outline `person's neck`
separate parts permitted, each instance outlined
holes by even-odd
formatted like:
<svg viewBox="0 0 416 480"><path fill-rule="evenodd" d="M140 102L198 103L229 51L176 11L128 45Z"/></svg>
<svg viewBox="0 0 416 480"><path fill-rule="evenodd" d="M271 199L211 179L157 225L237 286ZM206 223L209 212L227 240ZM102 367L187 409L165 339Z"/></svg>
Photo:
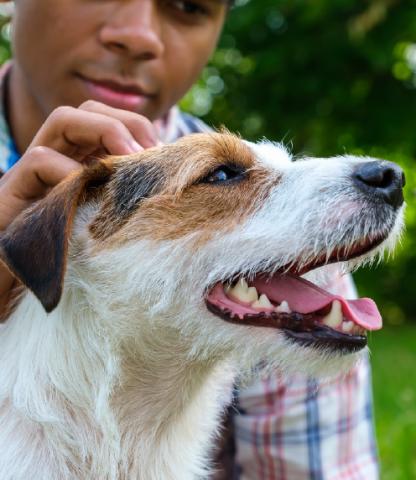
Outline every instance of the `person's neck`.
<svg viewBox="0 0 416 480"><path fill-rule="evenodd" d="M24 75L18 64L13 63L8 78L8 87L6 91L6 99L7 119L12 136L18 150L22 155L30 144L46 118L40 107L36 101L24 79Z"/></svg>

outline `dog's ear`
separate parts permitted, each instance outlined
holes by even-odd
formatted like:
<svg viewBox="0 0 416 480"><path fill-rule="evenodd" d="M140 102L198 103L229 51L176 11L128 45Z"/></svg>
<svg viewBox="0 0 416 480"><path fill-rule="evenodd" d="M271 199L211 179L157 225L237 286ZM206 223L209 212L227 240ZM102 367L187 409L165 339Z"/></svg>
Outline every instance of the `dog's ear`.
<svg viewBox="0 0 416 480"><path fill-rule="evenodd" d="M47 312L51 311L58 305L62 292L63 280L66 268L68 241L76 208L87 196L88 192L106 182L112 172L111 163L96 162L57 185L48 195L20 214L0 236L0 258L14 275L38 297Z"/></svg>

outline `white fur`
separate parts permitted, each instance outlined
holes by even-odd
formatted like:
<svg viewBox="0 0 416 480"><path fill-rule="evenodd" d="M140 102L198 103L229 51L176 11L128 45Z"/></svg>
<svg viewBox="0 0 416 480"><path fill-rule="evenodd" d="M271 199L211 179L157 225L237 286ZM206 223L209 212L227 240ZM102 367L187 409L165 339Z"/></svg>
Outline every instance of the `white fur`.
<svg viewBox="0 0 416 480"><path fill-rule="evenodd" d="M0 479L5 480L134 480L189 480L208 477L209 456L218 428L220 416L231 395L232 385L238 373L251 371L262 359L272 368L280 368L287 372L332 373L345 370L357 360L357 355L343 356L290 344L278 330L229 324L208 312L203 301L204 291L216 282L245 271L247 275L266 270L274 271L285 265L306 263L322 251L328 254L343 240L348 246L359 238L385 228L394 238L400 229L401 213L378 226L376 214L352 187L349 177L353 165L364 159L342 158L289 162L287 151L275 144L251 145L261 163L282 177L264 205L243 224L226 234L218 233L202 248L195 248L197 233L173 241L157 242L142 239L102 252L89 235L87 227L98 207L93 203L79 209L72 237L64 292L58 307L48 316L32 293L27 293L0 332Z"/></svg>

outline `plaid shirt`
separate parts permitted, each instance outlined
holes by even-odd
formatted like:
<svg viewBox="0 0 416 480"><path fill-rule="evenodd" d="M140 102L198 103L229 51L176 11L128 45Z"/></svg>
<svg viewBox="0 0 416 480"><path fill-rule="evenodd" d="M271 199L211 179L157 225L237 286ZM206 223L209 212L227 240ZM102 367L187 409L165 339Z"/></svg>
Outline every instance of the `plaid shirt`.
<svg viewBox="0 0 416 480"><path fill-rule="evenodd" d="M237 463L242 469L241 480L257 479L278 480L373 480L379 478L372 414L372 397L370 371L367 358L348 374L326 383L299 375L289 378L278 372L274 375L238 392L237 407L240 414L234 417ZM356 296L350 277L339 277L329 289L350 299Z"/></svg>
<svg viewBox="0 0 416 480"><path fill-rule="evenodd" d="M347 375L325 384L301 375L289 378L278 372L269 378L257 381L247 388L236 390L235 402L230 410L221 451L218 456L222 466L215 478L249 480L373 480L378 479L378 466L372 415L372 397L369 365L367 358ZM169 113L166 119L155 123L162 141L169 143L188 133L211 130L204 123L174 107ZM0 169L5 171L18 161L19 156L7 124L4 109L5 79L10 67L9 63L0 72L0 141ZM335 278L330 290L349 298L355 297L355 291L350 276Z"/></svg>

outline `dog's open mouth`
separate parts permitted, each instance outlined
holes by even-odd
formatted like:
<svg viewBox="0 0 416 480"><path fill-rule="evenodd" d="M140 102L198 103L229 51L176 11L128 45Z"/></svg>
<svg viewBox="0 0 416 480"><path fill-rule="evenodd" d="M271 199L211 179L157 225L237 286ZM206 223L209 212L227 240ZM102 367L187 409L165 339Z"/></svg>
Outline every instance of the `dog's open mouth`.
<svg viewBox="0 0 416 480"><path fill-rule="evenodd" d="M208 310L223 320L237 324L281 329L287 337L302 345L328 348L341 352L349 353L362 349L367 343L366 331L380 329L382 325L382 318L374 301L368 298L348 300L339 295L334 295L293 273L277 273L273 275L259 274L248 281L242 276L235 282L219 282L209 291L205 299Z"/></svg>

